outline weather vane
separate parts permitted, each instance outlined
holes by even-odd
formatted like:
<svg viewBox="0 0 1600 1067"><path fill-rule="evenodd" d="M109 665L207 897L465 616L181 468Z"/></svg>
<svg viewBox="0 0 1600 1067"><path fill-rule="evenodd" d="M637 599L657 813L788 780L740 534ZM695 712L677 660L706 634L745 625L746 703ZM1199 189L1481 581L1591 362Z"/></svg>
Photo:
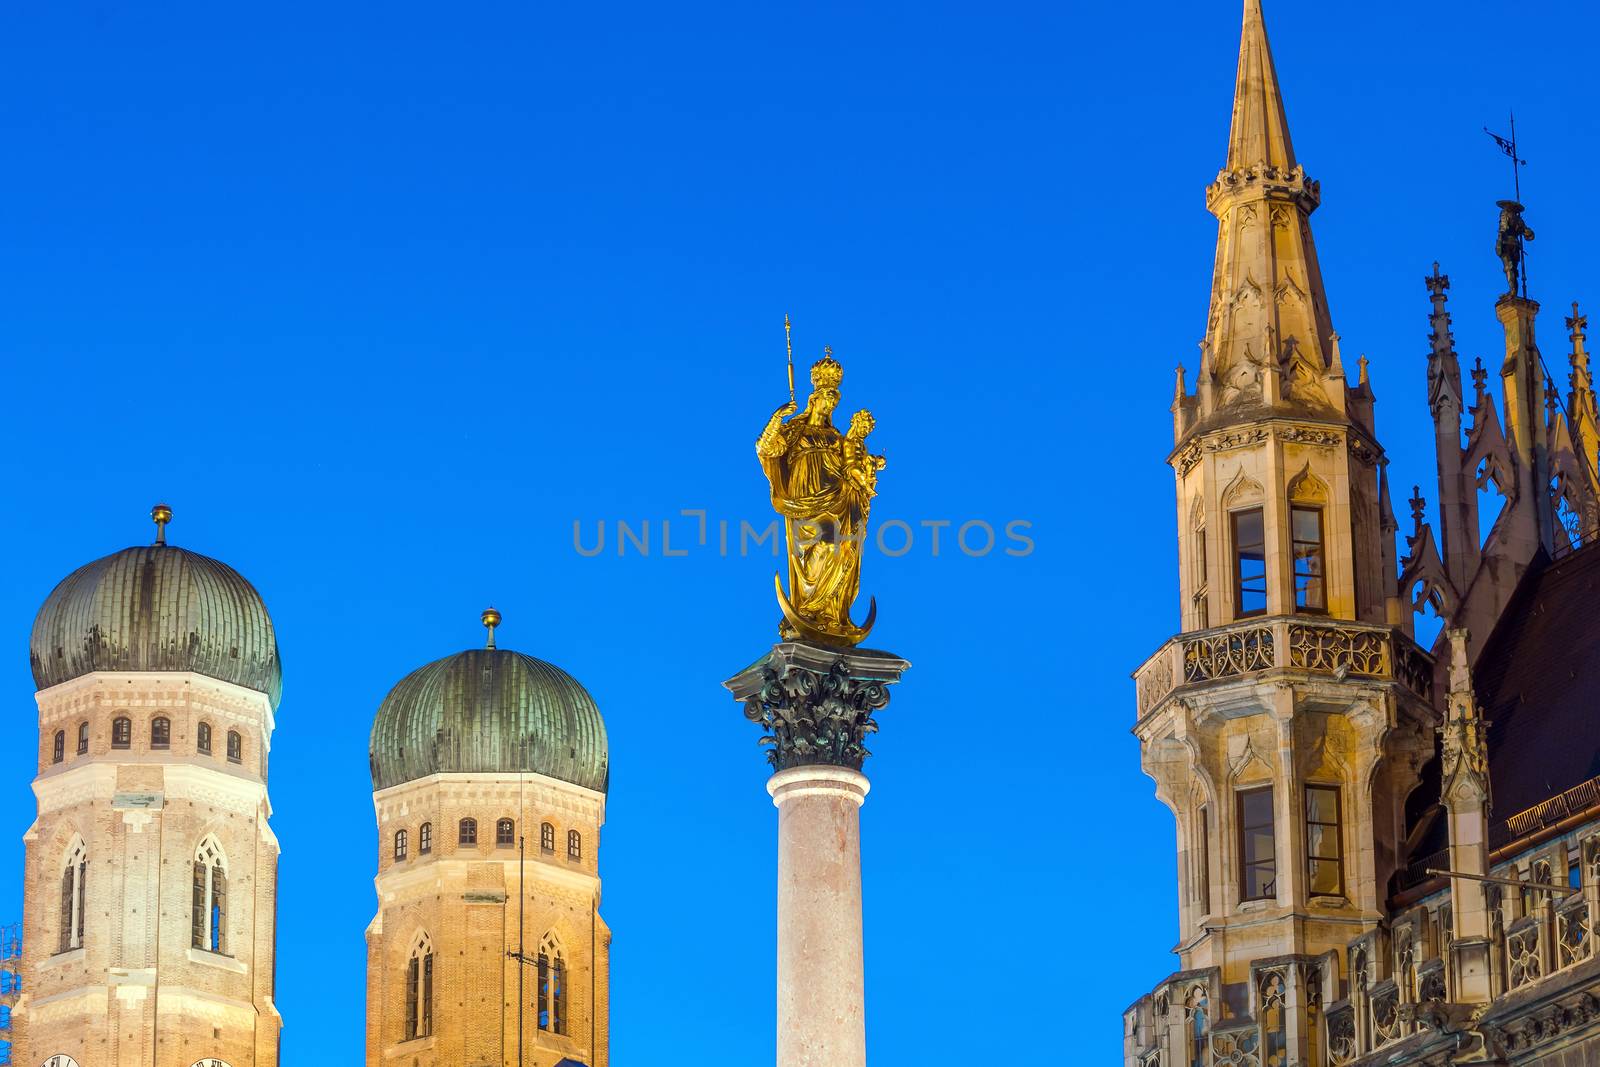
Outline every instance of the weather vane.
<svg viewBox="0 0 1600 1067"><path fill-rule="evenodd" d="M1496 252L1501 260L1508 282L1508 293L1512 296L1528 297L1527 273L1525 264L1526 242L1534 239L1534 233L1522 218L1523 208L1520 191L1520 169L1528 163L1518 155L1514 112L1509 115L1510 137L1504 137L1484 127L1484 131L1512 162L1515 199L1497 201L1501 211L1497 235Z"/></svg>

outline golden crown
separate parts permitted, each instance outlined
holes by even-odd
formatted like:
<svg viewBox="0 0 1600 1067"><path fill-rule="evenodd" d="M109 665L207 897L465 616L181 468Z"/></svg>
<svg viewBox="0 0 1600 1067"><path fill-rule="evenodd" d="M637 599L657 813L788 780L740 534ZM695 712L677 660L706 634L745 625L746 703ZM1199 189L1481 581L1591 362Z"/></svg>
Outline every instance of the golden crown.
<svg viewBox="0 0 1600 1067"><path fill-rule="evenodd" d="M825 349L825 354L822 359L813 364L810 374L812 385L817 388L837 389L842 381L843 372L842 365L833 358L830 349Z"/></svg>

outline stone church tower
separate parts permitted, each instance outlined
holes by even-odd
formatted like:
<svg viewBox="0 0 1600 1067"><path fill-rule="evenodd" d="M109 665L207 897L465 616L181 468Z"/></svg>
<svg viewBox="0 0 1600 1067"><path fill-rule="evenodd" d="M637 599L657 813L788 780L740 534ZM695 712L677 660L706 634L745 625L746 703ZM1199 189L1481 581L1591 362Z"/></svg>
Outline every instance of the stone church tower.
<svg viewBox="0 0 1600 1067"><path fill-rule="evenodd" d="M247 581L223 563L165 543L169 508L156 507L157 540L87 564L66 577L45 600L32 629L31 652L39 715L37 818L26 834L24 993L16 1009L19 1063L90 1067L277 1067L280 1021L274 1002L275 898L279 848L268 823L267 758L282 678L273 626L261 598Z"/></svg>
<svg viewBox="0 0 1600 1067"><path fill-rule="evenodd" d="M1407 638L1409 611L1396 597L1394 533L1365 360L1348 369L1331 318L1309 223L1321 190L1296 158L1258 0L1247 0L1226 159L1205 197L1219 224L1210 306L1194 393L1187 391L1180 367L1174 412L1182 630L1136 672L1142 764L1178 822L1181 969L1160 992L1145 1038L1172 1050L1170 1062L1187 1063L1197 1019L1270 1020L1238 1038L1253 1049L1262 1031L1261 1063L1314 1062L1312 1018L1338 986L1337 954L1382 919L1387 885L1403 851L1403 803L1432 747L1432 660ZM1221 1023L1211 1033L1212 1062L1225 1062L1231 1036Z"/></svg>
<svg viewBox="0 0 1600 1067"><path fill-rule="evenodd" d="M377 913L368 930L367 1067L397 1062L419 1067L607 1067L610 931L599 915L598 846L609 780L605 724L592 698L571 676L551 664L494 645L500 615L492 609L484 613L488 647L464 651L421 667L401 680L383 701L374 720L370 752L378 833Z"/></svg>

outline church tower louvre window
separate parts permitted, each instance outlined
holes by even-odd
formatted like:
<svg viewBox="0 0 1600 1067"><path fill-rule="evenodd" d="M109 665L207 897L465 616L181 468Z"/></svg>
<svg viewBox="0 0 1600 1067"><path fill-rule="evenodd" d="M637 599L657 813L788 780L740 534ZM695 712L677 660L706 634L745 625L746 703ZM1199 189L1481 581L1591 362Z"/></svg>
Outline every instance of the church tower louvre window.
<svg viewBox="0 0 1600 1067"><path fill-rule="evenodd" d="M563 669L493 641L501 613L489 610L482 617L492 636L484 643L423 665L395 683L374 714L369 754L380 863L376 883L376 913L367 933L368 1060L434 1063L572 1063L608 1067L610 932L599 912L601 882L594 855L583 857L583 837L595 842L604 819L609 770L604 721L590 694ZM413 833L418 856L430 853L436 825L456 828L456 844L432 850L420 879L415 865L388 863L395 832ZM560 832L566 833L569 862L559 862ZM418 951L419 930L426 931L428 952ZM464 988L484 995L461 998Z"/></svg>
<svg viewBox="0 0 1600 1067"><path fill-rule="evenodd" d="M154 1046L178 1067L199 1061L238 1067L278 1067L281 1019L273 998L278 844L269 824L270 803L263 766L220 767L208 754L206 723L228 722L239 736L269 743L282 686L276 636L263 599L242 575L218 560L167 542L171 508L154 508L155 542L116 551L75 569L52 589L35 616L29 643L43 749L50 751L34 782L35 829L25 840L24 942L42 950L23 954L12 1060L17 1063L148 1064Z"/></svg>

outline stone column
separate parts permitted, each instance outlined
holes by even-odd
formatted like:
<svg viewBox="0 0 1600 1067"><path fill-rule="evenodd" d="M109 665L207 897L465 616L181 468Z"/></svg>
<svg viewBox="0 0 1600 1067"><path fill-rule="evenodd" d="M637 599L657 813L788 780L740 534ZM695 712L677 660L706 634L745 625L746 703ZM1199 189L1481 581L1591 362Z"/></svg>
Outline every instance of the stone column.
<svg viewBox="0 0 1600 1067"><path fill-rule="evenodd" d="M870 786L865 776L850 769L818 765L796 767L773 774L766 785L779 811L777 989L778 1067L864 1067L866 1061L859 809Z"/></svg>
<svg viewBox="0 0 1600 1067"><path fill-rule="evenodd" d="M779 811L777 993L777 1067L866 1067L859 811L870 785L860 770L867 754L864 738L878 729L872 714L888 705L888 689L910 664L887 653L784 641L724 685L745 705L746 717L764 727L769 763L775 770L766 787Z"/></svg>

